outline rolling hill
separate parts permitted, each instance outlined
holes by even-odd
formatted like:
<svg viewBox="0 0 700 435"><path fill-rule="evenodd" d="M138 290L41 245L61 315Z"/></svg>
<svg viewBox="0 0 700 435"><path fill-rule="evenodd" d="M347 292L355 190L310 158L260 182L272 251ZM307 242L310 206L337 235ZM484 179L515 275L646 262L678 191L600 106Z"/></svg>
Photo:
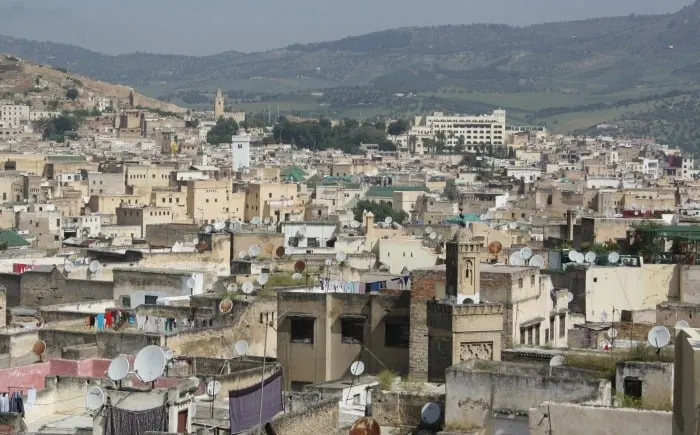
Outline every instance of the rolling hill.
<svg viewBox="0 0 700 435"><path fill-rule="evenodd" d="M260 110L266 103L315 113L329 113L339 115L406 114L435 109L462 111L485 110L495 106L507 107L516 121L545 123L556 129L558 124L574 130L586 125L559 124L566 111L542 118L541 110L548 107L574 108L573 113L588 105L651 96L673 91L696 92L700 84L700 0L674 14L617 17L516 27L484 24L393 29L329 42L292 45L275 50L253 53L228 52L202 57L139 53L111 56L68 45L40 42L0 36L0 52L6 52L105 81L133 86L149 95L192 106L208 104L213 91L220 86L248 110ZM608 107L601 114L603 120L614 116ZM587 122L602 122L595 116L588 116ZM309 97L309 90L319 91L314 99ZM596 110L584 110L589 115L595 115Z"/></svg>

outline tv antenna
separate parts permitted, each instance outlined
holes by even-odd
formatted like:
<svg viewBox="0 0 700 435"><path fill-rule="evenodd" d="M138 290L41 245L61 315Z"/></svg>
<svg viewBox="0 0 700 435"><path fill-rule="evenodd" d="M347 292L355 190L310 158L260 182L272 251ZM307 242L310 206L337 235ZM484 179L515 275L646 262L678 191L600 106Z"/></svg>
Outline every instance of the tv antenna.
<svg viewBox="0 0 700 435"><path fill-rule="evenodd" d="M107 371L107 376L113 381L117 384L118 388L122 387L121 386L121 381L128 375L130 368L130 364L128 359L122 356L118 356L111 361Z"/></svg>
<svg viewBox="0 0 700 435"><path fill-rule="evenodd" d="M422 407L421 412L421 423L431 426L437 424L439 420L442 412L440 407L437 403L433 402L428 402Z"/></svg>
<svg viewBox="0 0 700 435"><path fill-rule="evenodd" d="M363 374L365 370L365 366L363 362L359 360L355 360L350 366L350 372L353 376L348 394L346 401L349 400L350 395L350 391L352 391L352 387L355 383L355 381L359 381L359 377Z"/></svg>
<svg viewBox="0 0 700 435"><path fill-rule="evenodd" d="M231 312L233 307L233 303L230 298L229 300L228 298L220 301L219 306L219 311L224 314L226 314Z"/></svg>
<svg viewBox="0 0 700 435"><path fill-rule="evenodd" d="M166 355L162 348L156 345L149 345L139 351L134 361L134 372L140 381L146 383L152 383L152 387L154 387L155 381L157 379L163 374L167 361Z"/></svg>
<svg viewBox="0 0 700 435"><path fill-rule="evenodd" d="M93 386L87 392L85 398L85 406L88 411L91 415L95 415L105 404L106 398L104 391L101 387Z"/></svg>

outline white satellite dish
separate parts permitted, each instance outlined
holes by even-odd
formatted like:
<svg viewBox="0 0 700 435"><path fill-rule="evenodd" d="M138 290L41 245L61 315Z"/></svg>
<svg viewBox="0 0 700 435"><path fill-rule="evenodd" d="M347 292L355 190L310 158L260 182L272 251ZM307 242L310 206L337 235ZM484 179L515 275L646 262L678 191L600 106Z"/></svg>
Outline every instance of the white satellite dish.
<svg viewBox="0 0 700 435"><path fill-rule="evenodd" d="M346 260L347 259L347 255L344 251L340 251L336 253L336 259L338 262L342 262Z"/></svg>
<svg viewBox="0 0 700 435"><path fill-rule="evenodd" d="M514 252L510 255L509 259L510 264L514 266L523 266L525 263L521 256L519 252Z"/></svg>
<svg viewBox="0 0 700 435"><path fill-rule="evenodd" d="M350 222L350 227L354 229L356 229L360 227L361 225L361 223L357 221L354 220Z"/></svg>
<svg viewBox="0 0 700 435"><path fill-rule="evenodd" d="M260 249L258 245L251 245L248 250L248 255L251 257L257 257L260 251Z"/></svg>
<svg viewBox="0 0 700 435"><path fill-rule="evenodd" d="M162 375L166 365L167 361L165 353L161 347L154 345L150 345L140 350L136 357L134 363L134 372L139 379L145 383L154 381Z"/></svg>
<svg viewBox="0 0 700 435"><path fill-rule="evenodd" d="M508 225L508 227L510 230L514 230L517 229L517 223L515 222L510 222Z"/></svg>
<svg viewBox="0 0 700 435"><path fill-rule="evenodd" d="M70 262L68 262L64 264L64 271L67 273L71 273L75 268L75 267L74 263Z"/></svg>
<svg viewBox="0 0 700 435"><path fill-rule="evenodd" d="M266 225L269 225L271 221L272 220L268 217L266 217L263 219L263 223Z"/></svg>
<svg viewBox="0 0 700 435"><path fill-rule="evenodd" d="M690 327L689 323L685 320L679 320L674 326L675 329L688 328Z"/></svg>
<svg viewBox="0 0 700 435"><path fill-rule="evenodd" d="M253 292L254 290L254 284L249 281L245 281L247 282L244 282L241 288L242 292L246 294L249 294Z"/></svg>
<svg viewBox="0 0 700 435"><path fill-rule="evenodd" d="M654 326L649 332L647 338L649 345L655 348L660 349L666 346L670 343L671 336L670 332L666 327L662 326Z"/></svg>
<svg viewBox="0 0 700 435"><path fill-rule="evenodd" d="M165 349L164 352L165 352L165 356L167 361L171 361L174 357L174 353L172 349Z"/></svg>
<svg viewBox="0 0 700 435"><path fill-rule="evenodd" d="M239 259L244 259L248 256L248 252L246 251L240 251L238 255Z"/></svg>
<svg viewBox="0 0 700 435"><path fill-rule="evenodd" d="M385 224L390 225L393 221L392 217L391 216L387 216L384 221Z"/></svg>
<svg viewBox="0 0 700 435"><path fill-rule="evenodd" d="M574 261L578 264L580 264L584 263L585 259L585 255L579 252L578 252Z"/></svg>
<svg viewBox="0 0 700 435"><path fill-rule="evenodd" d="M533 252L531 248L529 247L524 247L520 249L519 253L520 255L523 260L527 260L531 258L533 254Z"/></svg>
<svg viewBox="0 0 700 435"><path fill-rule="evenodd" d="M607 322L608 318L608 313L605 311L603 311L600 316L601 323L602 322Z"/></svg>
<svg viewBox="0 0 700 435"><path fill-rule="evenodd" d="M426 227L424 231L427 234L429 234L433 232L433 231L432 227Z"/></svg>
<svg viewBox="0 0 700 435"><path fill-rule="evenodd" d="M326 259L324 263L326 267L327 266L331 266L332 264L332 260L330 259Z"/></svg>
<svg viewBox="0 0 700 435"><path fill-rule="evenodd" d="M264 286L269 280L269 274L265 273L263 273L258 276L257 281L259 284Z"/></svg>
<svg viewBox="0 0 700 435"><path fill-rule="evenodd" d="M204 229L205 232L208 233L212 233L214 231L214 227L211 225L206 225Z"/></svg>
<svg viewBox="0 0 700 435"><path fill-rule="evenodd" d="M438 239L437 238L438 234L435 232L431 232L429 235L429 239L432 240Z"/></svg>
<svg viewBox="0 0 700 435"><path fill-rule="evenodd" d="M226 289L228 293L234 293L238 291L238 285L235 283L231 283L229 284L228 285Z"/></svg>
<svg viewBox="0 0 700 435"><path fill-rule="evenodd" d="M365 366L363 362L361 361L354 361L351 365L350 369L350 373L354 376L359 376L363 374L365 370Z"/></svg>
<svg viewBox="0 0 700 435"><path fill-rule="evenodd" d="M570 250L568 254L568 259L573 262L575 262L578 254L579 253L575 250Z"/></svg>
<svg viewBox="0 0 700 435"><path fill-rule="evenodd" d="M565 364L565 360L564 356L560 355L554 355L550 360L549 365L550 367L554 367L561 366Z"/></svg>
<svg viewBox="0 0 700 435"><path fill-rule="evenodd" d="M569 303L573 302L574 298L574 294L570 292L567 291L566 298L567 298L567 302Z"/></svg>
<svg viewBox="0 0 700 435"><path fill-rule="evenodd" d="M606 333L608 337L614 340L618 335L618 333L617 329L613 328L609 328L611 329L608 329L607 333Z"/></svg>
<svg viewBox="0 0 700 435"><path fill-rule="evenodd" d="M207 383L206 390L208 396L213 397L219 394L219 393L221 389L221 383L218 381L212 380Z"/></svg>
<svg viewBox="0 0 700 435"><path fill-rule="evenodd" d="M307 229L306 225L301 225L297 230L297 235L301 237L303 237L306 233Z"/></svg>
<svg viewBox="0 0 700 435"><path fill-rule="evenodd" d="M196 280L192 277L191 276L188 280L187 278L186 284L188 288L192 289L194 288L196 284Z"/></svg>
<svg viewBox="0 0 700 435"><path fill-rule="evenodd" d="M257 216L256 216L252 218L250 222L254 225L259 225L260 221L260 218Z"/></svg>
<svg viewBox="0 0 700 435"><path fill-rule="evenodd" d="M441 414L441 408L437 403L433 402L428 402L422 407L421 412L421 420L423 423L431 425L436 423L439 421Z"/></svg>
<svg viewBox="0 0 700 435"><path fill-rule="evenodd" d="M128 359L122 356L118 356L111 361L109 367L107 371L107 375L111 380L115 381L119 381L126 377L128 373L130 368L130 364Z"/></svg>
<svg viewBox="0 0 700 435"><path fill-rule="evenodd" d="M200 238L196 237L191 241L191 244L196 245L199 243L199 239Z"/></svg>
<svg viewBox="0 0 700 435"><path fill-rule="evenodd" d="M532 256L529 262L529 265L535 267L541 268L544 267L545 263L544 258L540 255L536 255Z"/></svg>
<svg viewBox="0 0 700 435"><path fill-rule="evenodd" d="M611 264L617 264L619 261L620 257L618 253L616 252L610 252L608 255L608 262Z"/></svg>
<svg viewBox="0 0 700 435"><path fill-rule="evenodd" d="M247 355L249 346L247 341L243 340L240 340L235 343L234 348L234 349L236 353L239 357L243 357Z"/></svg>
<svg viewBox="0 0 700 435"><path fill-rule="evenodd" d="M480 220L483 221L490 219L488 218L490 217L486 214L482 214L481 216L480 214Z"/></svg>
<svg viewBox="0 0 700 435"><path fill-rule="evenodd" d="M302 278L302 274L297 272L293 274L292 277L293 280L301 280Z"/></svg>
<svg viewBox="0 0 700 435"><path fill-rule="evenodd" d="M584 257L586 263L590 263L591 264L595 263L597 256L593 251L590 251L586 253Z"/></svg>
<svg viewBox="0 0 700 435"><path fill-rule="evenodd" d="M221 221L218 221L214 223L214 230L218 232L223 230L224 228L225 230L226 225L225 223Z"/></svg>
<svg viewBox="0 0 700 435"><path fill-rule="evenodd" d="M88 268L91 273L96 273L99 269L100 264L99 261L95 260L94 260L90 262Z"/></svg>
<svg viewBox="0 0 700 435"><path fill-rule="evenodd" d="M104 391L99 387L94 386L89 389L85 397L85 403L86 409L92 412L96 412L104 406L106 399Z"/></svg>

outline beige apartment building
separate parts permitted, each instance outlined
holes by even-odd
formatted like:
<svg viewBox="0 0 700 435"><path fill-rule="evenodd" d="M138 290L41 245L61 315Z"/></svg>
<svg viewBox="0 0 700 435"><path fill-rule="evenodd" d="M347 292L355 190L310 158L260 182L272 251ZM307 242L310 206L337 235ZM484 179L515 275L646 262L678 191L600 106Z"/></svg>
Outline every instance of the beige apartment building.
<svg viewBox="0 0 700 435"><path fill-rule="evenodd" d="M261 219L268 218L279 218L275 220L283 221L288 220L281 211L279 216L274 216L274 209L278 209L286 207L290 208L299 204L298 191L298 187L296 183L251 183L248 187L245 197L245 221L249 222L252 218L257 216ZM270 211L264 213L268 204L268 210L272 210L272 216ZM303 207L301 211L301 216L303 216Z"/></svg>
<svg viewBox="0 0 700 435"><path fill-rule="evenodd" d="M16 217L17 225L19 229L28 231L34 238L33 248L41 249L54 249L60 247L61 243L62 216L57 212L41 211L43 212L19 212Z"/></svg>
<svg viewBox="0 0 700 435"><path fill-rule="evenodd" d="M148 187L152 188L159 187L168 187L171 183L171 174L176 170L173 167L161 165L131 165L126 168L126 186L143 187Z"/></svg>
<svg viewBox="0 0 700 435"><path fill-rule="evenodd" d="M122 205L116 209L117 225L136 226L140 227L140 238L146 233L146 226L151 225L169 223L173 223L173 215L171 209L167 207L145 206L147 205L126 206Z"/></svg>
<svg viewBox="0 0 700 435"><path fill-rule="evenodd" d="M142 195L94 195L90 197L86 208L92 213L115 214L117 208L123 204L128 205L148 205L146 198Z"/></svg>
<svg viewBox="0 0 700 435"><path fill-rule="evenodd" d="M88 186L88 196L101 195L122 195L126 193L125 189L124 174L123 172L88 172L87 176Z"/></svg>
<svg viewBox="0 0 700 435"><path fill-rule="evenodd" d="M238 219L242 218L245 207L245 194L242 192L232 193L232 185L230 180L224 180L192 180L187 182L187 213L189 217L200 223L204 224L231 219Z"/></svg>
<svg viewBox="0 0 700 435"><path fill-rule="evenodd" d="M150 205L158 207L166 207L170 209L173 217L174 222L188 219L187 200L187 188L182 186L179 190L176 188L156 188L151 193Z"/></svg>
<svg viewBox="0 0 700 435"><path fill-rule="evenodd" d="M0 197L3 202L20 202L24 198L24 194L23 190L24 182L23 176L15 172L9 172L7 173L0 173Z"/></svg>

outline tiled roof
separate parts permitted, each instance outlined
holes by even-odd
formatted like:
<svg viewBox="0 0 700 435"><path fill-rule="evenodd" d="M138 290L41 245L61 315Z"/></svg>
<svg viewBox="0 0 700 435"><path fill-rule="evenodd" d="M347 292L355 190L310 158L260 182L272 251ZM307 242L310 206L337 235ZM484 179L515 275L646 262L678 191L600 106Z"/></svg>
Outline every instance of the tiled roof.
<svg viewBox="0 0 700 435"><path fill-rule="evenodd" d="M0 230L0 246L5 246L9 248L21 247L30 245L30 243L14 231L10 230Z"/></svg>

